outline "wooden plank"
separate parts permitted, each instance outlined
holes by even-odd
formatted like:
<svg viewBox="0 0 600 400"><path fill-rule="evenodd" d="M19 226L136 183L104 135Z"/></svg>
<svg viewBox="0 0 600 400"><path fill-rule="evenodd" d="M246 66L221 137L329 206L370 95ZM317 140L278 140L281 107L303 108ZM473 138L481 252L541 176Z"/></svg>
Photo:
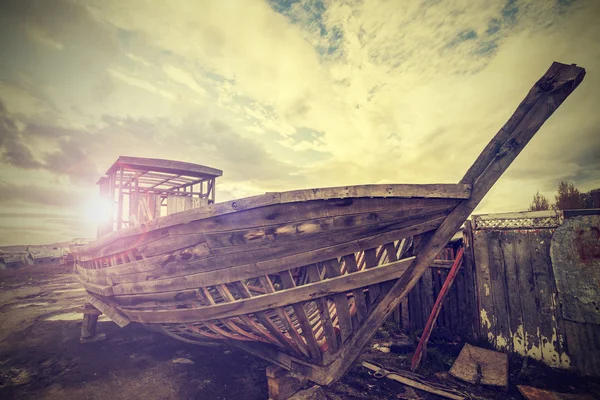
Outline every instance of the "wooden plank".
<svg viewBox="0 0 600 400"><path fill-rule="evenodd" d="M88 294L86 297L86 302L91 304L118 325L118 326L122 328L128 325L130 322L127 318L120 313L117 309L94 296Z"/></svg>
<svg viewBox="0 0 600 400"><path fill-rule="evenodd" d="M455 281L450 288L448 295L448 299L450 319L450 328L452 332L458 332L459 328L458 298L458 286L456 280L458 277L458 271L456 276ZM447 279L448 274L445 278Z"/></svg>
<svg viewBox="0 0 600 400"><path fill-rule="evenodd" d="M368 310L366 301L365 294L362 288L354 289L352 290L353 296L357 311L357 320L359 324L365 319L368 314ZM358 268L355 256L354 254L344 255L343 259L348 274L352 274L358 272Z"/></svg>
<svg viewBox="0 0 600 400"><path fill-rule="evenodd" d="M475 231L473 234L473 246L475 258L476 273L479 303L478 307L479 311L478 317L479 323L479 329L482 338L491 338L492 344L496 337L496 328L493 317L495 313L492 295L490 267L490 260L488 246L488 237L486 231Z"/></svg>
<svg viewBox="0 0 600 400"><path fill-rule="evenodd" d="M295 346L298 351L306 356L310 356L308 348L302 337L294 326L289 316L286 311L283 307L274 307L273 309L275 313L279 318L284 327L292 339ZM262 286L266 291L266 294L270 294L275 293L275 289L268 275L264 275L259 277L260 282Z"/></svg>
<svg viewBox="0 0 600 400"><path fill-rule="evenodd" d="M291 305L293 309L309 349L311 358L315 363L320 364L322 360L321 352L313 330L302 303L295 303ZM293 277L289 269L279 273L280 278L281 278L284 289L291 289L296 287Z"/></svg>
<svg viewBox="0 0 600 400"><path fill-rule="evenodd" d="M529 232L524 232L515 243L515 256L517 269L519 288L519 294L521 301L523 317L522 324L522 333L517 332L517 337L522 336L523 344L527 355L535 356L535 348L539 349L540 344L540 340L538 332L538 313L536 303L536 294L532 263L531 249L532 245L531 236L535 233ZM514 348L520 347L520 343L513 341Z"/></svg>
<svg viewBox="0 0 600 400"><path fill-rule="evenodd" d="M382 246L382 253L385 252L385 259L381 259L378 263L380 264L386 262L386 263L397 261L398 259L396 252L396 248L394 242L388 242ZM380 285L381 296L385 295L389 289L394 285L394 281L390 280L390 281L385 282Z"/></svg>
<svg viewBox="0 0 600 400"><path fill-rule="evenodd" d="M218 169L197 164L179 161L149 158L125 156L120 156L116 162L111 166L107 172L109 174L118 168L125 168L129 169L154 171L164 173L182 175L194 177L217 177L222 175L222 171Z"/></svg>
<svg viewBox="0 0 600 400"><path fill-rule="evenodd" d="M508 319L510 336L507 349L523 356L527 356L522 335L523 329L522 323L523 319L523 313L517 267L515 242L518 238L519 233L510 232L502 237L502 257L504 261L505 269L505 275L507 290Z"/></svg>
<svg viewBox="0 0 600 400"><path fill-rule="evenodd" d="M273 252L281 252L285 249L294 249L298 247L310 248L314 248L330 246L354 240L361 240L373 236L377 233L382 234L392 231L399 231L403 229L413 229L413 231L420 231L423 224L436 222L438 226L445 217L445 214L434 214L432 215L406 220L396 221L392 221L337 230L329 233L325 232L319 233L312 235L306 235L296 240L279 240L253 244L243 245L232 247L211 248L211 252L217 256L224 255L229 255L232 257L240 257L235 254L242 253L254 257L263 254L270 254Z"/></svg>
<svg viewBox="0 0 600 400"><path fill-rule="evenodd" d="M437 274L437 270L430 268L422 275L419 285L422 296L420 297L421 303L422 315L425 316L430 314L433 308L434 303L436 296L434 293L432 274Z"/></svg>
<svg viewBox="0 0 600 400"><path fill-rule="evenodd" d="M552 232L548 230L539 230L536 235L531 237L532 241L531 257L536 296L536 301L538 317L538 326L540 337L541 358L547 365L560 366L560 353L562 349L558 345L558 341L554 341L553 337L562 333L557 330L558 327L555 322L556 316L554 311L554 307L556 293L551 290L553 286L550 281L552 266L550 258L550 245L552 237Z"/></svg>
<svg viewBox="0 0 600 400"><path fill-rule="evenodd" d="M384 280L397 278L403 274L406 266L412 262L414 258L407 258L380 267L332 278L326 280L271 293L238 300L231 302L217 304L213 306L196 309L189 309L145 311L127 310L126 314L133 320L138 322L173 323L208 321L214 319L229 318L245 314L254 313L277 307L286 306L290 304L321 298L342 292L346 292L356 288L380 282ZM312 280L316 277L315 266L310 271Z"/></svg>
<svg viewBox="0 0 600 400"><path fill-rule="evenodd" d="M339 349L338 342L329 308L326 297L320 297L315 300L321 323L323 327L327 345L327 353L331 354L336 353ZM307 271L312 283L309 285L321 285L324 283L331 283L332 279L325 282L321 281L321 275L317 265L313 264L308 266L307 267Z"/></svg>
<svg viewBox="0 0 600 400"><path fill-rule="evenodd" d="M409 300L408 302L410 319L409 322L409 329L411 332L415 332L421 328L419 323L420 319L420 316L422 312L420 298L420 289L419 284L416 284L407 296Z"/></svg>
<svg viewBox="0 0 600 400"><path fill-rule="evenodd" d="M351 320L348 299L346 292L341 292L332 296L335 304L336 311L338 318L338 323L341 333L341 338L343 344L351 335L353 331L352 321ZM331 259L324 262L322 264L326 271L328 279L341 276L338 259L337 258Z"/></svg>
<svg viewBox="0 0 600 400"><path fill-rule="evenodd" d="M145 258L173 252L182 249L195 246L195 253L197 256L212 255L208 246L205 242L206 239L203 233L199 233L195 234L171 236L165 237L147 244L139 246L138 249L139 253ZM196 246L201 244L203 246Z"/></svg>
<svg viewBox="0 0 600 400"><path fill-rule="evenodd" d="M88 261L102 257L107 257L127 251L135 249L139 246L146 245L166 237L168 236L168 230L156 230L158 231L153 231L141 236L126 237L111 243L102 248L97 249L93 251L85 252L78 246L72 250L80 261Z"/></svg>
<svg viewBox="0 0 600 400"><path fill-rule="evenodd" d="M467 199L470 197L471 186L466 184L392 184L390 185L368 185L337 187L324 188L290 191L281 193L282 202L293 202L339 198L368 197L396 197L411 198L415 197L424 198L444 198Z"/></svg>
<svg viewBox="0 0 600 400"><path fill-rule="evenodd" d="M113 286L103 285L97 284L86 281L76 275L75 277L79 282L88 292L92 292L104 296L113 296Z"/></svg>
<svg viewBox="0 0 600 400"><path fill-rule="evenodd" d="M276 342L277 341L270 342L263 337L260 332L254 333L253 327L255 326L247 315L239 316L239 320L243 322L248 328L250 332L247 331L237 325L233 319L222 319L221 322L231 330L251 340L262 341L266 341L270 343ZM225 301L229 302L236 300L226 285L215 285L215 287L223 299ZM204 301L202 305L212 305L216 304L214 300L210 294L204 287L198 293L202 293L204 298L208 300L208 302Z"/></svg>
<svg viewBox="0 0 600 400"><path fill-rule="evenodd" d="M297 351L295 345L292 340L282 333L279 329L264 312L259 312L255 313L256 318L263 326L276 340L274 344L278 345L295 353ZM242 299L247 300L253 298L250 292L243 282L235 282L234 285L242 298Z"/></svg>
<svg viewBox="0 0 600 400"><path fill-rule="evenodd" d="M394 231L338 245L285 256L275 252L269 257L278 257L248 264L240 265L239 261L235 263L227 259L209 258L202 260L191 260L176 266L178 272L185 276L151 281L145 281L151 279L157 275L143 275L143 282L120 284L114 287L115 294L135 294L181 290L219 283L226 283L254 277L259 274L276 273L288 268L294 268L355 252L370 245L388 241L394 237L409 235L416 231L433 229L440 221L436 221L404 230ZM160 271L158 276L162 274L172 273L167 265ZM241 255L243 260L252 261L252 255ZM117 279L122 282L125 276L121 276ZM207 271L202 273L193 273L197 271ZM302 251L301 247L293 251Z"/></svg>
<svg viewBox="0 0 600 400"><path fill-rule="evenodd" d="M504 236L500 231L487 231L489 251L490 286L493 305L493 319L495 327L495 335L494 344L497 350L511 350L510 342L511 334L510 330L509 303L506 284L506 272L503 255L502 244Z"/></svg>
<svg viewBox="0 0 600 400"><path fill-rule="evenodd" d="M376 248L371 248L364 250L363 255L364 253L365 270L377 266L378 262L376 256ZM368 295L369 301L368 305L373 305L378 297L380 293L380 288L378 284L368 286Z"/></svg>
<svg viewBox="0 0 600 400"><path fill-rule="evenodd" d="M133 261L126 264L113 267L98 268L96 269L82 268L81 266L77 265L77 272L81 275L87 277L110 277L115 278L119 276L124 275L155 270L162 267L165 262L169 259L170 255L159 255L161 256L150 257L145 259ZM99 264L100 264L100 260L93 260Z"/></svg>
<svg viewBox="0 0 600 400"><path fill-rule="evenodd" d="M468 325L470 321L467 317L468 311L466 305L466 299L465 280L464 267L460 267L459 271L455 280L456 293L457 297L457 303L456 307L457 317L457 331L460 337L464 338L468 337L467 333L469 329L468 330ZM464 254L463 257L461 264L464 264Z"/></svg>
<svg viewBox="0 0 600 400"><path fill-rule="evenodd" d="M237 251L246 251L254 249L267 247L288 241L296 241L311 238L323 237L351 229L362 228L368 226L376 226L392 222L397 223L427 219L437 216L447 215L453 207L449 206L438 206L375 212L370 212L332 217L314 218L280 224L260 226L247 229L235 230L222 232L206 233L207 242L213 250L224 248L226 252ZM240 249L234 249L230 247L240 247Z"/></svg>
<svg viewBox="0 0 600 400"><path fill-rule="evenodd" d="M443 327L449 331L452 331L451 310L451 306L448 295L444 300L442 309L441 310L441 319L443 319ZM438 276L440 292L441 292L444 283L448 275L448 271L444 270L438 269ZM424 326L426 322L426 318L429 314L422 314L422 326Z"/></svg>
<svg viewBox="0 0 600 400"><path fill-rule="evenodd" d="M477 286L475 276L475 265L473 249L473 241L472 224L470 220L465 221L465 228L463 232L463 245L465 248L465 252L463 258L463 264L465 283L465 288L466 312L465 318L469 326L468 337L477 341L481 335L479 329L480 323L477 290Z"/></svg>
<svg viewBox="0 0 600 400"><path fill-rule="evenodd" d="M375 373L382 375L379 375L403 384L404 385L416 388L425 392L431 393L441 397L456 400L466 400L467 397L453 393L447 392L431 385L426 384L424 380L420 379L418 381L409 378L397 372L387 370L378 365L372 364L365 361L361 365Z"/></svg>
<svg viewBox="0 0 600 400"><path fill-rule="evenodd" d="M445 208L453 208L460 200L444 199L359 198L355 199L318 200L301 203L276 204L267 207L257 208L234 214L225 214L172 227L180 233L190 233L201 231L205 233L240 230L312 220L331 217L346 216L351 219L353 215L376 213L384 213L392 211L405 210L409 213L416 208L428 212L433 209L441 211Z"/></svg>

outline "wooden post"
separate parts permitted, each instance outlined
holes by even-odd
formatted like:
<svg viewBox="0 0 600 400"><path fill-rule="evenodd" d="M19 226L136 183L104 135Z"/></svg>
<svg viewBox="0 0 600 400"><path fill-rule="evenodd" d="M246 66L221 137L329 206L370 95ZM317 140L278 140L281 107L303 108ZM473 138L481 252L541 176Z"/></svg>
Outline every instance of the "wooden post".
<svg viewBox="0 0 600 400"><path fill-rule="evenodd" d="M117 224L117 230L123 229L122 228L123 219L122 221L123 207L123 167L120 167L119 172L119 181L118 186L119 184L118 199Z"/></svg>
<svg viewBox="0 0 600 400"><path fill-rule="evenodd" d="M468 334L473 340L477 341L480 336L479 323L479 315L478 296L477 281L475 275L475 270L473 238L473 224L471 220L467 220L465 223L465 229L463 233L463 246L465 250L463 262L463 266L465 281L466 319L468 321L469 329Z"/></svg>
<svg viewBox="0 0 600 400"><path fill-rule="evenodd" d="M83 313L84 314L81 331L80 343L84 344L87 343L101 341L106 339L105 334L96 334L97 322L98 318L102 313L90 303L85 303Z"/></svg>
<svg viewBox="0 0 600 400"><path fill-rule="evenodd" d="M214 178L212 179L211 180L211 204L214 204L215 202L215 190L216 192L215 183L215 178Z"/></svg>

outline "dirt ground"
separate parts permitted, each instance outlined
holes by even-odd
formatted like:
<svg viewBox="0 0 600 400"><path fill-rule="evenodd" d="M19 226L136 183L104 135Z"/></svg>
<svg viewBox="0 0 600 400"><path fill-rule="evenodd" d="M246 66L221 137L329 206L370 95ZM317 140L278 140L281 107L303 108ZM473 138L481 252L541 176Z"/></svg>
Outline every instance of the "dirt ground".
<svg viewBox="0 0 600 400"><path fill-rule="evenodd" d="M233 347L202 347L184 343L132 323L123 329L101 317L97 329L107 335L107 341L80 345L79 340L81 321L80 311L85 295L66 266L37 266L13 270L0 270L0 399L94 399L99 400L140 399L223 399L250 400L267 398L266 362ZM583 379L528 363L524 368L521 360L511 360L509 392L465 384L439 372L448 370L460 349L460 344L433 347L421 371L428 381L449 385L474 398L503 399L521 399L515 384L523 384L575 393L600 393L600 385L597 381ZM356 361L343 379L325 390L330 399L386 399L405 398L440 399L412 389L386 379L375 379ZM374 361L388 368L403 369L410 364L410 355L383 353L373 348L374 344L391 340L401 334L391 329L382 329L361 356L361 360ZM194 363L173 363L177 359L185 359Z"/></svg>

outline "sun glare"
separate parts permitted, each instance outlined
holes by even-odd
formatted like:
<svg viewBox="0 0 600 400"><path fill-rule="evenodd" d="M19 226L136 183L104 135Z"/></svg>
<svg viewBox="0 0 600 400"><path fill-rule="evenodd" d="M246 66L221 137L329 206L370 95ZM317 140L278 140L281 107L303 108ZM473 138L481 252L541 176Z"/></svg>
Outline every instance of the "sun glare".
<svg viewBox="0 0 600 400"><path fill-rule="evenodd" d="M110 201L106 199L95 198L89 200L84 208L83 213L84 217L87 222L92 223L98 225L105 222L110 220L111 216L111 212Z"/></svg>

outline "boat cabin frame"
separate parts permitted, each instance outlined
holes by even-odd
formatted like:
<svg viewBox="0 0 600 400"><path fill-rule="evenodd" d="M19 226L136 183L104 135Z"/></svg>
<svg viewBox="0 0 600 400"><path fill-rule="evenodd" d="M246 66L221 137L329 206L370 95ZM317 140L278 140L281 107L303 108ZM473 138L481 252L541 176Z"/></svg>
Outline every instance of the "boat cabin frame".
<svg viewBox="0 0 600 400"><path fill-rule="evenodd" d="M113 231L147 222L156 218L193 208L198 208L215 203L216 178L222 176L221 170L202 165L185 162L159 159L124 156L120 156L97 182L100 192L100 198L109 205L111 217L98 227L98 238Z"/></svg>

